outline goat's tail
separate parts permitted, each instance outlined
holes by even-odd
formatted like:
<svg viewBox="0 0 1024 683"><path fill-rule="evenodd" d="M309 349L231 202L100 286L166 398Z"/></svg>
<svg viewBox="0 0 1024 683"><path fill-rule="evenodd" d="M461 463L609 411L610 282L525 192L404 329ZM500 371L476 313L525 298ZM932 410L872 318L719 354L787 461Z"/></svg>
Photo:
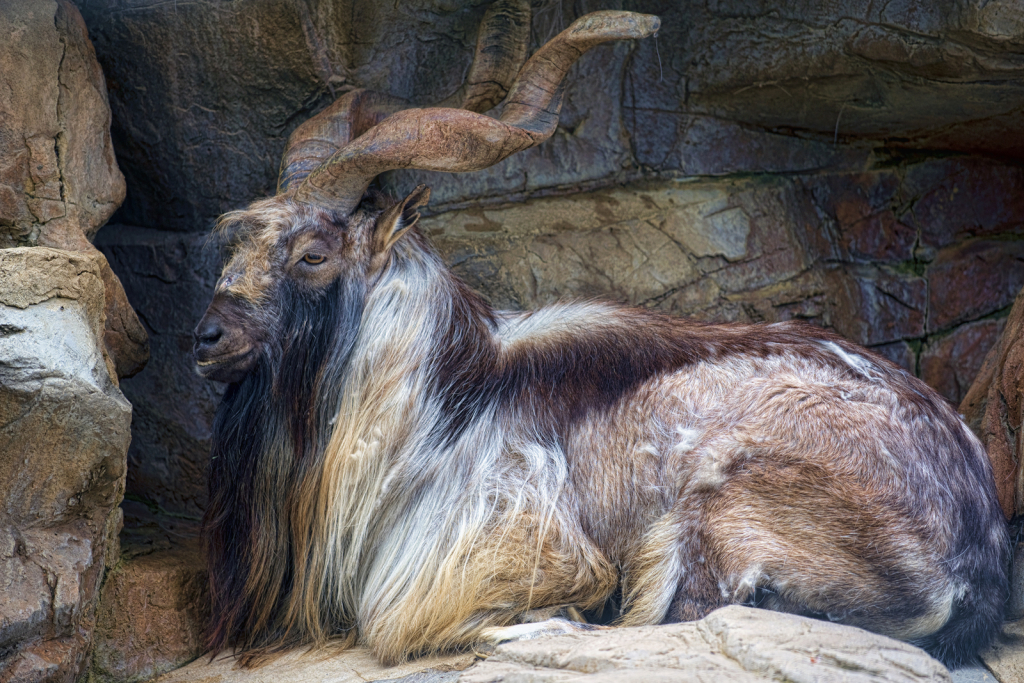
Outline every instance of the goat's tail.
<svg viewBox="0 0 1024 683"><path fill-rule="evenodd" d="M964 596L954 602L950 618L938 631L926 637L912 642L949 667L956 667L973 660L979 650L989 645L1002 626L1006 594L1006 581L1005 572L1000 576L998 571L990 571L988 577L981 577L981 581L967 589Z"/></svg>
<svg viewBox="0 0 1024 683"><path fill-rule="evenodd" d="M974 510L962 510L959 537L944 563L956 589L948 620L939 630L912 642L949 666L957 666L972 660L978 651L990 644L1001 629L1009 591L1010 543L1005 520L995 498L993 486L987 501L978 501ZM961 445L968 457L985 464L978 469L987 470L987 458L983 446L974 439L967 438Z"/></svg>

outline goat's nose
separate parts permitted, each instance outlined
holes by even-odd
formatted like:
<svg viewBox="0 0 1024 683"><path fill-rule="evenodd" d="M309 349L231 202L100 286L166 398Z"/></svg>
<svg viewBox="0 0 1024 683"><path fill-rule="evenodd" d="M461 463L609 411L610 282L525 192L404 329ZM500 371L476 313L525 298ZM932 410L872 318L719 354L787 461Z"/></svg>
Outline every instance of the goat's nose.
<svg viewBox="0 0 1024 683"><path fill-rule="evenodd" d="M214 346L223 335L223 330L217 321L213 320L202 320L194 331L194 336L197 343L202 346Z"/></svg>

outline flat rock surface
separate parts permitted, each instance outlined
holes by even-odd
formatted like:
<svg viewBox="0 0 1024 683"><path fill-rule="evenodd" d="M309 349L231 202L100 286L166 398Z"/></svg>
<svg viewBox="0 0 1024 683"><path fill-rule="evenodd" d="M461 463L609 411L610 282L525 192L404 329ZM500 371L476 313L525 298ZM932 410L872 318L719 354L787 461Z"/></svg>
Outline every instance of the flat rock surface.
<svg viewBox="0 0 1024 683"><path fill-rule="evenodd" d="M566 683L583 679L590 683L637 681L690 681L742 683L768 681L822 681L852 683L869 682L952 681L949 672L938 662L916 647L856 628L791 615L737 606L721 608L698 622L609 630L509 643L498 646L495 655L464 673L460 679L464 683L489 683L519 681Z"/></svg>
<svg viewBox="0 0 1024 683"><path fill-rule="evenodd" d="M399 667L382 668L365 647L319 656L303 651L292 652L255 671L237 669L231 656L220 656L211 663L206 657L158 679L158 683L289 683L303 681L342 682L376 680L404 680L408 683L434 683L455 680L453 672L465 669L457 678L461 683L534 682L564 682L585 680L589 683L640 681L688 681L741 683L770 681L866 683L870 681L905 683L921 681L950 682L955 680L942 664L913 646L855 628L790 615L736 606L720 609L699 622L597 631L501 644L490 658L474 664L474 655L419 659Z"/></svg>
<svg viewBox="0 0 1024 683"><path fill-rule="evenodd" d="M1000 683L1019 683L1024 681L1024 620L1005 623L1003 632L993 645L981 653L981 658L984 663Z"/></svg>
<svg viewBox="0 0 1024 683"><path fill-rule="evenodd" d="M208 657L202 657L189 665L158 678L155 683L304 683L308 681L323 683L353 683L365 681L385 681L416 675L411 681L426 683L451 679L450 673L470 666L476 658L471 654L416 659L406 664L393 667L383 667L366 648L360 647L336 653L313 653L305 648L288 653L258 669L243 669L236 667L234 657L223 653L211 662Z"/></svg>

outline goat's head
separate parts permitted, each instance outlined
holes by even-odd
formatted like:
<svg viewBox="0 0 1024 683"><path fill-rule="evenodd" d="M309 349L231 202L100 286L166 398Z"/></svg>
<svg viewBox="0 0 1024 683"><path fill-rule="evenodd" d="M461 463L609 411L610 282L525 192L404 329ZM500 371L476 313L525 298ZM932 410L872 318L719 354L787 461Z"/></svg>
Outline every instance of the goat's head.
<svg viewBox="0 0 1024 683"><path fill-rule="evenodd" d="M529 12L525 0L503 0L494 4L485 19L470 83L486 84L460 94L463 108L414 108L395 98L363 90L348 93L293 133L283 158L277 196L253 203L250 208L225 215L220 222L231 243L231 256L219 280L213 300L195 332L195 357L203 376L226 382L238 382L250 371L260 353L281 342L295 308L309 305L334 288L353 300L364 296L397 240L413 226L430 191L421 186L400 203L366 191L374 178L385 171L404 168L456 172L481 170L549 138L556 128L566 73L578 57L595 45L611 40L647 37L659 29L658 17L618 11L598 12L582 17L537 52L508 84L524 56L529 21L510 21L508 17ZM479 114L504 98L505 105L499 120ZM483 62L486 74L473 76Z"/></svg>
<svg viewBox="0 0 1024 683"><path fill-rule="evenodd" d="M422 186L400 203L380 194L372 195L348 216L313 204L297 202L286 194L256 202L245 210L229 213L219 223L228 238L230 255L217 284L214 297L196 331L195 354L199 370L206 378L235 383L248 373L260 353L287 340L284 330L297 308L325 297L332 288L351 297L360 297L385 262L395 241L416 224L420 214L415 210L429 199L429 190Z"/></svg>

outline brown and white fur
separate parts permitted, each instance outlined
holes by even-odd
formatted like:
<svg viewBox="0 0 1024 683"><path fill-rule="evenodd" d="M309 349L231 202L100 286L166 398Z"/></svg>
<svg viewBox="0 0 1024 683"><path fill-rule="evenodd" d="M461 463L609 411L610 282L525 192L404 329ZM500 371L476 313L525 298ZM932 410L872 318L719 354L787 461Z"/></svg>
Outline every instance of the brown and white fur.
<svg viewBox="0 0 1024 683"><path fill-rule="evenodd" d="M384 662L525 634L509 627L544 613L596 609L621 590L620 626L697 619L721 605L738 603L832 619L909 641L952 664L970 657L999 627L1007 591L1008 540L985 451L951 407L925 384L884 359L829 332L802 323L712 325L603 302L569 302L526 313L496 311L451 273L413 225L427 193L420 190L402 203L372 194L350 217L278 196L224 217L235 244L209 311L197 330L196 356L204 375L232 383L217 417L206 525L214 603L210 647L233 646L256 655L298 642L364 642Z"/></svg>

